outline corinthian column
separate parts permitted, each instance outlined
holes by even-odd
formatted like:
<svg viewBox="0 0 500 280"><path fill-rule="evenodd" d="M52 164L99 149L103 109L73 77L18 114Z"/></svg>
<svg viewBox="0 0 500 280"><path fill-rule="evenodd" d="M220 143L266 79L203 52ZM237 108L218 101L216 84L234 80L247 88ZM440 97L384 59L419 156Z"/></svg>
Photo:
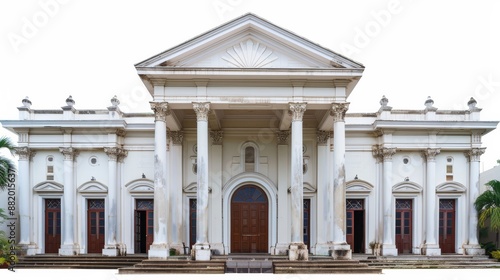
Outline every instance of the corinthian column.
<svg viewBox="0 0 500 280"><path fill-rule="evenodd" d="M334 259L352 259L352 251L349 244L346 241L346 211L345 202L346 200L345 187L345 114L348 109L349 103L333 103L329 114L333 117L333 129L334 135L333 140L334 144L333 159L333 185L334 205L333 244L333 250L332 255Z"/></svg>
<svg viewBox="0 0 500 280"><path fill-rule="evenodd" d="M469 180L470 178L469 187L469 215L468 219L469 223L468 231L469 233L468 240L468 244L464 246L466 255L485 255L485 250L480 247L478 240L478 216L477 212L474 206L474 203L477 198L479 194L480 160L480 156L484 153L486 148L473 148L470 150L465 152L465 155L468 157L470 166L469 171Z"/></svg>
<svg viewBox="0 0 500 280"><path fill-rule="evenodd" d="M208 168L208 115L210 111L210 102L205 102L203 103L193 103L193 108L197 117L197 230L196 243L193 248L196 260L210 260L210 245L208 239Z"/></svg>
<svg viewBox="0 0 500 280"><path fill-rule="evenodd" d="M179 162L182 156L183 131L172 131L168 134L171 139L170 152L170 166L171 174L178 174L170 176L170 181L171 185L170 190L170 216L171 220L170 243L171 241L170 247L175 249L180 252L183 252L182 237L183 222L182 219L182 175L182 166Z"/></svg>
<svg viewBox="0 0 500 280"><path fill-rule="evenodd" d="M167 158L167 139L166 118L171 113L167 102L159 102L157 103L151 102L151 107L155 115L155 144L154 167L154 240L148 253L149 259L167 259L169 254L168 249L168 227L169 205L168 167Z"/></svg>
<svg viewBox="0 0 500 280"><path fill-rule="evenodd" d="M102 252L103 255L110 256L119 256L119 250L117 242L117 196L118 189L117 180L117 162L120 157L124 157L127 155L127 151L121 148L113 147L105 147L104 151L108 156L108 200L107 219L106 242L105 247Z"/></svg>
<svg viewBox="0 0 500 280"><path fill-rule="evenodd" d="M291 242L289 252L289 260L307 260L308 258L307 248L303 241L303 155L302 124L303 115L306 110L306 103L289 103L289 112L292 117L291 131L292 135L291 140L291 178L290 176L291 190Z"/></svg>
<svg viewBox="0 0 500 280"><path fill-rule="evenodd" d="M383 205L383 231L382 254L384 256L397 256L397 249L395 245L393 226L394 219L393 216L393 211L392 184L393 186L392 177L392 157L396 152L396 148L381 148L380 153L383 158L383 193L382 197Z"/></svg>
<svg viewBox="0 0 500 280"><path fill-rule="evenodd" d="M329 179L331 174L331 169L329 169L329 162L328 158L330 153L329 149L330 131L317 131L317 212L317 224L315 254L318 255L329 255L330 247L329 241L333 241L333 212L330 210L334 208L333 198L333 192L332 185Z"/></svg>
<svg viewBox="0 0 500 280"><path fill-rule="evenodd" d="M61 246L59 250L59 255L64 255L69 256L76 255L80 252L78 246L75 242L74 231L76 227L75 206L75 197L74 174L73 170L74 168L74 160L79 152L75 149L71 147L62 147L60 150L64 157L64 182L63 207L62 212L64 213L62 223L63 227L62 242Z"/></svg>
<svg viewBox="0 0 500 280"><path fill-rule="evenodd" d="M19 243L18 243L26 254L31 255L35 255L37 246L31 242L32 236L32 230L30 222L31 218L31 212L30 208L31 204L30 199L30 162L32 157L37 153L27 147L19 147L15 149L15 153L19 156L18 167L18 182L19 186L18 190L19 196L19 202L18 202L20 221L20 234Z"/></svg>
<svg viewBox="0 0 500 280"><path fill-rule="evenodd" d="M436 166L435 157L440 153L440 149L433 148L428 148L423 154L426 159L426 186L425 190L426 196L425 195L426 203L426 242L422 250L422 254L429 256L441 255L441 249L439 248L438 237L437 217L438 215L438 205L436 202L436 173L435 175Z"/></svg>

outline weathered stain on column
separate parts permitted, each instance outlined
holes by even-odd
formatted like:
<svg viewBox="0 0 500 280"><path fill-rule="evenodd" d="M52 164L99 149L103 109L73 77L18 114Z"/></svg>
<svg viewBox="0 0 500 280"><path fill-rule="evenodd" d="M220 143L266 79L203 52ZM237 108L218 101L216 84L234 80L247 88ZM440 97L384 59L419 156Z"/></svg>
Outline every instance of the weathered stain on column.
<svg viewBox="0 0 500 280"><path fill-rule="evenodd" d="M330 111L330 115L333 116L334 147L333 156L334 160L333 173L334 212L334 244L346 244L345 195L345 118L345 114L349 107L349 103L333 103Z"/></svg>
<svg viewBox="0 0 500 280"><path fill-rule="evenodd" d="M306 103L289 103L289 112L292 116L292 123L291 154L291 215L292 219L291 224L291 243L303 243L303 156L302 123L303 115L306 110Z"/></svg>
<svg viewBox="0 0 500 280"><path fill-rule="evenodd" d="M196 244L209 244L208 237L208 178L208 115L210 111L210 102L205 102L203 103L193 103L193 108L197 117L197 239Z"/></svg>

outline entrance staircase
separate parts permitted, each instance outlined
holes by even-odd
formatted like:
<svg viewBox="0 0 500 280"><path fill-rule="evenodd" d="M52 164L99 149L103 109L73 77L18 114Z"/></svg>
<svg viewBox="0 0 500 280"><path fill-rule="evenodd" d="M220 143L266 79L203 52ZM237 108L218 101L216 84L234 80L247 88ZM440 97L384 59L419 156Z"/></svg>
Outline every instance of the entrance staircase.
<svg viewBox="0 0 500 280"><path fill-rule="evenodd" d="M23 269L27 268L30 269L43 269L47 268L54 269L116 269L124 267L128 267L147 259L147 255L135 255L111 257L99 255L92 255L62 256L46 254L48 255L24 256L19 258L19 262L16 264L16 268Z"/></svg>
<svg viewBox="0 0 500 280"><path fill-rule="evenodd" d="M354 255L353 259L357 260L361 263L366 264L370 267L385 269L417 269L421 268L426 269L483 269L500 268L500 262L494 259L488 258L488 256L478 256L458 255L452 254L454 255L429 256L413 255L402 255L395 257L370 257L366 255Z"/></svg>

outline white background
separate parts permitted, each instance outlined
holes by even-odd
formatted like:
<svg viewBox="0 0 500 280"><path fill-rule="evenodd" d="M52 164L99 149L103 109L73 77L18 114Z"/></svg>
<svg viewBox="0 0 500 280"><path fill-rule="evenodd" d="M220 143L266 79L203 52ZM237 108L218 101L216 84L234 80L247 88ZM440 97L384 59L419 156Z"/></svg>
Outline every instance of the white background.
<svg viewBox="0 0 500 280"><path fill-rule="evenodd" d="M104 109L113 95L118 95L124 112L150 112L149 105L150 97L136 73L135 64L246 13L251 12L279 26L361 63L366 67L363 77L348 99L351 104L349 112L374 112L378 110L380 97L385 94L394 109L423 109L427 96L431 96L438 109L467 109L467 102L471 96L477 100L482 120L500 120L500 1L413 1L409 0L353 1L314 0L302 1L241 0L113 1L40 0L36 1L1 0L0 6L0 119L18 119L18 107L25 96L29 96L33 109L59 109L70 94L76 100L76 109ZM500 158L500 129L483 137L483 146L488 148L482 158L482 171L493 167ZM0 127L0 135L15 136Z"/></svg>

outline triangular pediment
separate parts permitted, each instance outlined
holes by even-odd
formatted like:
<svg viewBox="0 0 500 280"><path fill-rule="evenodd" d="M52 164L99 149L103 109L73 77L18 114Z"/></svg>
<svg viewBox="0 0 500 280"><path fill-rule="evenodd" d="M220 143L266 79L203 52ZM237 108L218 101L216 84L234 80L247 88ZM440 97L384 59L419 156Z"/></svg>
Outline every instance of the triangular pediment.
<svg viewBox="0 0 500 280"><path fill-rule="evenodd" d="M364 68L360 64L273 24L253 14L246 14L175 47L148 59L136 65L136 67L144 67L227 68L305 68L323 69L346 68Z"/></svg>
<svg viewBox="0 0 500 280"><path fill-rule="evenodd" d="M36 185L33 189L34 192L62 192L65 190L64 189L63 185L54 181L46 181Z"/></svg>

